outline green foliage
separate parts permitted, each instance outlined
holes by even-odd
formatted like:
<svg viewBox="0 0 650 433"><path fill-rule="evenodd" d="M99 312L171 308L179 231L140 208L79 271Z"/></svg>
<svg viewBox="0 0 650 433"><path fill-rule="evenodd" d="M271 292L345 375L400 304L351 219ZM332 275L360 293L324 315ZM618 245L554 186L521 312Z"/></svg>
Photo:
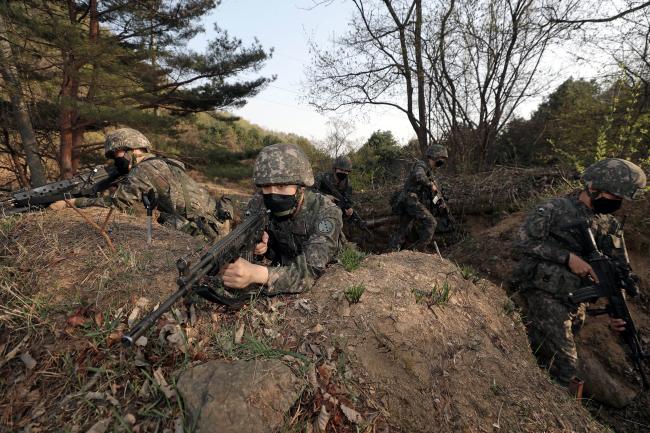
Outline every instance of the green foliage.
<svg viewBox="0 0 650 433"><path fill-rule="evenodd" d="M479 279L478 274L474 268L469 265L459 265L459 267L460 273L463 278L463 279L472 281L474 283L478 281Z"/></svg>
<svg viewBox="0 0 650 433"><path fill-rule="evenodd" d="M337 258L338 260L348 272L354 271L359 268L362 261L366 255L360 251L350 244L346 244L339 254Z"/></svg>
<svg viewBox="0 0 650 433"><path fill-rule="evenodd" d="M604 89L594 81L568 79L563 83L538 107L529 120L514 118L507 126L499 138L495 152L497 162L529 165L534 164L561 162L580 171L597 160L607 157L618 157L628 159L645 166L650 166L650 156L648 152L647 137L650 126L650 114L642 97L643 88L640 83L618 80Z"/></svg>
<svg viewBox="0 0 650 433"><path fill-rule="evenodd" d="M84 132L125 124L137 128L150 135L155 132L174 135L174 129L190 113L213 111L220 108L241 106L274 78L254 77L270 55L257 41L248 46L219 28L214 28L212 40L207 41L205 51L199 52L187 49L189 41L204 32L201 22L219 4L215 0L120 2L92 2L81 8L78 2L52 2L44 0L26 0L22 2L4 2L0 8L9 30L2 36L17 47L18 41L25 41L20 52L16 51L16 62L23 74L23 84L30 89L28 104L36 126L50 132L73 130L73 139L66 135L61 141L71 147L84 139ZM0 126L13 130L16 126L4 120L11 116L0 116ZM41 139L42 143L58 142L58 136ZM56 159L57 149L51 148L45 154ZM0 89L0 100L8 100L6 89ZM228 142L228 136L218 136L218 140ZM245 142L255 142L255 137L246 137ZM70 125L62 124L69 119Z"/></svg>
<svg viewBox="0 0 650 433"><path fill-rule="evenodd" d="M186 118L171 135L167 134L155 137L156 147L165 154L178 157L203 173L211 179L216 178L237 181L249 180L252 176L255 157L264 146L282 142L291 142L301 147L314 163L323 157L321 152L314 147L308 139L294 134L288 134L269 131L243 120L224 113L211 114L198 113Z"/></svg>
<svg viewBox="0 0 650 433"><path fill-rule="evenodd" d="M346 297L350 304L354 304L359 302L361 297L365 291L365 286L362 284L358 284L350 287L346 289L344 293Z"/></svg>
<svg viewBox="0 0 650 433"><path fill-rule="evenodd" d="M408 147L400 147L390 131L375 131L363 146L357 151L351 155L354 166L350 179L352 185L354 189L376 188L387 183L392 183L401 180L401 174L398 168L398 164L400 160L404 161L412 158Z"/></svg>
<svg viewBox="0 0 650 433"><path fill-rule="evenodd" d="M424 302L429 306L433 305L442 306L446 304L449 300L451 296L452 290L452 286L448 281L444 281L444 282L441 286L435 285L433 286L430 291L425 291L414 289L413 290L417 303Z"/></svg>

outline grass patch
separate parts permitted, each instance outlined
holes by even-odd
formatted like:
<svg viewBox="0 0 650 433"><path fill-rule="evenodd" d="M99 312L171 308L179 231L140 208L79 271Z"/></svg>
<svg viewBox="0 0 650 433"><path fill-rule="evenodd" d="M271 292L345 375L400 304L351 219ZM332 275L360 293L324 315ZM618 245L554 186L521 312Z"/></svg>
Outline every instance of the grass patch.
<svg viewBox="0 0 650 433"><path fill-rule="evenodd" d="M517 310L517 308L514 302L509 298L507 298L504 302L502 306L503 312L506 316L512 317L513 315Z"/></svg>
<svg viewBox="0 0 650 433"><path fill-rule="evenodd" d="M354 304L359 302L362 295L365 291L365 287L362 283L357 285L354 285L346 289L344 293L346 297L350 304Z"/></svg>
<svg viewBox="0 0 650 433"><path fill-rule="evenodd" d="M414 288L413 292L416 298L416 303L425 302L429 306L435 305L440 306L447 304L451 296L452 290L451 284L446 280L441 286L434 285L430 291L423 291L415 289Z"/></svg>
<svg viewBox="0 0 650 433"><path fill-rule="evenodd" d="M360 251L353 246L349 245L345 245L341 252L339 254L337 258L339 261L348 272L354 271L360 267L361 263L366 256L366 254Z"/></svg>
<svg viewBox="0 0 650 433"><path fill-rule="evenodd" d="M19 213L14 215L11 215L0 219L0 236L5 237L10 233L14 227L22 217Z"/></svg>
<svg viewBox="0 0 650 433"><path fill-rule="evenodd" d="M463 279L471 281L475 284L479 279L478 272L472 267L468 265L458 265L460 273Z"/></svg>

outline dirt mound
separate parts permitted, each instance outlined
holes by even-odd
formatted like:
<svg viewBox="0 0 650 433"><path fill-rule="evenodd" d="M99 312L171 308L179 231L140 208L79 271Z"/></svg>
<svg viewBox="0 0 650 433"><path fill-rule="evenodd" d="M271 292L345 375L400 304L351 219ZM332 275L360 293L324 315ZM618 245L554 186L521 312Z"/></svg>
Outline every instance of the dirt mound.
<svg viewBox="0 0 650 433"><path fill-rule="evenodd" d="M334 265L310 293L255 301L235 312L203 301L186 311L181 305L151 328L146 346L124 350L117 342L130 321L175 290L175 260L200 246L198 240L156 225L153 248L144 243L144 218L118 214L111 224L111 235L117 251L110 251L100 236L72 211L42 213L1 220L3 254L0 288L0 423L7 431L86 432L96 423L113 431L194 431L172 384L188 367L212 359L280 359L312 384L288 415L284 431L305 431L322 425L329 432L381 431L603 431L582 408L548 380L535 365L521 324L501 289L485 280L475 281L451 263L429 255L409 252L367 257L360 268L352 273ZM86 211L96 222L102 222L107 210ZM352 300L362 292L359 303L348 303Z"/></svg>
<svg viewBox="0 0 650 433"><path fill-rule="evenodd" d="M406 431L430 432L485 431L601 431L600 427L589 419L585 411L556 386L536 367L520 319L508 306L508 300L501 289L486 280L468 281L454 264L430 255L406 251L367 258L361 268L353 273L337 268L326 274L304 298L315 307L309 315L302 311L290 323L306 335L313 329L324 329L317 340L319 348L334 347L348 364L336 371L343 377L358 384L363 395L385 414L390 423ZM356 287L365 287L360 302L350 305L344 294Z"/></svg>
<svg viewBox="0 0 650 433"><path fill-rule="evenodd" d="M169 274L175 267L175 259L192 253L202 246L201 241L153 222L153 240L151 245L146 244L146 219L113 211L107 228L116 250L112 252L100 234L70 208L59 212L45 212L16 217L12 221L2 221L12 226L2 245L13 260L12 264L18 280L29 280L30 284L24 285L23 296L37 296L39 301L56 304L73 300L81 304L91 304L100 309L116 307L155 288L159 296L154 296L153 302L176 287L174 279ZM90 208L82 211L100 226L108 213L106 209Z"/></svg>

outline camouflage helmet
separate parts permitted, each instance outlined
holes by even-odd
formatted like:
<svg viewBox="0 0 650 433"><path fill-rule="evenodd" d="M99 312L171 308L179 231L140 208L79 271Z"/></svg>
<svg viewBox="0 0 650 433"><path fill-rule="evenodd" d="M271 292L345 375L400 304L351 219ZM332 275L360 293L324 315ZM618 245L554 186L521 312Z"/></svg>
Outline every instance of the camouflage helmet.
<svg viewBox="0 0 650 433"><path fill-rule="evenodd" d="M435 144L433 144L428 147L425 153L426 158L436 159L441 157L448 158L448 151L446 147L441 145Z"/></svg>
<svg viewBox="0 0 650 433"><path fill-rule="evenodd" d="M283 185L297 185L309 187L314 184L314 179L310 161L303 151L296 144L280 143L264 147L260 152L255 161L253 179L256 186Z"/></svg>
<svg viewBox="0 0 650 433"><path fill-rule="evenodd" d="M333 166L334 169L338 169L346 171L351 171L352 169L352 162L350 158L348 156L342 155L343 156L338 156L335 160Z"/></svg>
<svg viewBox="0 0 650 433"><path fill-rule="evenodd" d="M136 130L131 128L120 128L108 134L105 140L105 154L106 158L112 158L115 151L129 149L136 149L145 148L148 152L151 148L151 145L148 139L143 134Z"/></svg>
<svg viewBox="0 0 650 433"><path fill-rule="evenodd" d="M608 192L632 201L636 192L645 188L646 184L646 175L640 167L626 160L615 158L608 158L599 161L588 167L583 174L582 180L587 188L591 188L595 190Z"/></svg>

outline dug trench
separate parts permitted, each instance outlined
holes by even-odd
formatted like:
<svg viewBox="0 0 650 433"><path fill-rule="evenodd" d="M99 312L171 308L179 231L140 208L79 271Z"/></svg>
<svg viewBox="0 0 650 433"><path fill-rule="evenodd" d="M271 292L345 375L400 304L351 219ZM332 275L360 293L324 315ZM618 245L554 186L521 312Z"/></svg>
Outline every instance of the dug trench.
<svg viewBox="0 0 650 433"><path fill-rule="evenodd" d="M459 230L452 233L437 233L436 238L444 257L459 265L464 272L479 275L502 287L509 300L509 308L517 308L525 324L526 305L522 296L512 289L509 279L516 259L509 252L526 215L526 210L546 198L565 194L579 187L573 174L539 169L529 170L502 169L491 173L443 179L443 185L458 194L450 193L450 206L457 218ZM588 318L577 339L582 371L589 379L586 386L592 394L583 403L598 420L617 431L626 432L648 431L650 427L650 398L647 391L643 391L638 376L626 354L626 349L617 335L609 330L606 316ZM650 289L650 221L647 216L650 210L650 200L646 199L626 204L616 217L625 219L625 236L633 270L640 278L641 294L628 300L632 315L640 332L642 345L647 349L650 345L650 298L648 294ZM379 252L387 251L385 242L397 228L397 219L393 217L387 201L378 197L389 197L396 187L390 187L380 194L361 195L358 201L366 205L360 209L367 215L381 215L369 218L371 224L379 222L377 230L382 235L373 237L363 236L356 227L348 227L349 237L372 251ZM605 306L602 302L594 307Z"/></svg>
<svg viewBox="0 0 650 433"><path fill-rule="evenodd" d="M444 248L443 256L467 263L460 267L448 258L406 251L365 256L348 249L308 293L255 300L236 311L202 301L187 308L182 304L156 324L137 348L121 348L118 338L136 320L176 290L174 261L199 249L201 242L156 225L153 244L144 243L144 218L116 213L110 225L115 251L73 210L25 215L1 221L2 255L0 281L0 422L10 432L142 432L239 431L232 426L245 425L244 431L336 431L473 432L608 431L608 425L619 431L643 431L644 419L631 412L611 412L575 401L537 366L527 341L522 318L491 268L480 266L481 259L471 257L471 240L487 239L488 233L471 230L472 237ZM195 401L202 384L191 380L210 367L210 379L227 377L209 391L210 399ZM258 380L249 394L235 400L233 392L247 393L251 385L243 371L263 371L279 382ZM103 222L106 210L85 210L94 221ZM517 225L508 218L487 230L496 234L504 224ZM470 263L487 278L470 271ZM634 252L643 245L630 242ZM265 422L254 423L260 413Z"/></svg>

